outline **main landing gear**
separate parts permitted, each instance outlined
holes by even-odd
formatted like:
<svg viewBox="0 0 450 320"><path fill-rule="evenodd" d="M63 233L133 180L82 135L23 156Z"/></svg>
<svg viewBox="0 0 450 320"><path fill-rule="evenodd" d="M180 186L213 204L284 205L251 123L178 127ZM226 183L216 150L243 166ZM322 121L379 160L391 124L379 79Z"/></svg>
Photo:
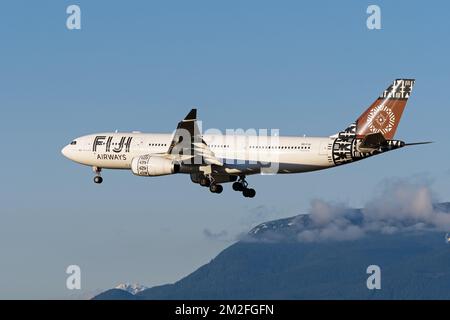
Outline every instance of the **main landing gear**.
<svg viewBox="0 0 450 320"><path fill-rule="evenodd" d="M101 184L103 182L103 178L101 176L101 168L97 167L93 167L93 170L96 175L94 178L94 183L99 184Z"/></svg>
<svg viewBox="0 0 450 320"><path fill-rule="evenodd" d="M223 186L219 184L215 183L214 178L205 176L200 179L199 184L204 187L209 187L209 189L212 193L216 193L218 194L222 193L223 189Z"/></svg>
<svg viewBox="0 0 450 320"><path fill-rule="evenodd" d="M242 192L243 196L248 198L252 198L256 196L256 192L253 188L248 188L248 184L246 180L245 181L245 176L241 176L238 181L233 183L232 188L233 186L233 190L237 191ZM218 194L222 193L223 189L223 186L215 182L213 177L211 176L204 176L199 180L199 184L204 187L209 187L209 189L212 193L216 193Z"/></svg>
<svg viewBox="0 0 450 320"><path fill-rule="evenodd" d="M233 183L232 187L234 191L237 191L242 192L243 196L246 197L251 198L255 197L256 193L256 192L254 189L250 188L248 188L248 184L246 180L245 181L245 176L241 176L238 181Z"/></svg>
<svg viewBox="0 0 450 320"><path fill-rule="evenodd" d="M223 186L219 184L213 183L212 183L209 188L212 193L215 193L220 194L223 190Z"/></svg>

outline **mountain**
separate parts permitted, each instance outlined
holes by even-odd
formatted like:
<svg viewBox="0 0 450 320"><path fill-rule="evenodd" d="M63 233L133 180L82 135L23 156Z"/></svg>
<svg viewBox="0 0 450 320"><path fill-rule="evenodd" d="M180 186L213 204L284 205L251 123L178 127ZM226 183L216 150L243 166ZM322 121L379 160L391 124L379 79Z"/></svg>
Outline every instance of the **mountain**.
<svg viewBox="0 0 450 320"><path fill-rule="evenodd" d="M449 216L450 203L442 203L431 208L436 215L418 223L409 217L403 217L402 221L391 221L384 215L379 220L374 220L375 214L368 215L361 209L347 209L339 213L332 222L324 220L324 215L304 215L263 223L252 229L245 238L227 248L210 262L176 283L150 288L133 295L118 295L117 291L108 290L94 299L450 299L450 244L445 241L445 231L431 227L427 222L442 221ZM369 276L366 272L368 265L378 265L381 269L381 290L368 290L366 283Z"/></svg>
<svg viewBox="0 0 450 320"><path fill-rule="evenodd" d="M101 293L93 298L93 300L135 300L136 298L135 296L127 291L120 289L116 289L114 288Z"/></svg>
<svg viewBox="0 0 450 320"><path fill-rule="evenodd" d="M93 298L93 300L134 300L138 299L136 295L141 292L149 288L138 284L121 283L114 288L101 293Z"/></svg>
<svg viewBox="0 0 450 320"><path fill-rule="evenodd" d="M126 291L134 295L138 293L147 289L148 289L148 287L138 284L122 283L118 285L113 289L118 289Z"/></svg>

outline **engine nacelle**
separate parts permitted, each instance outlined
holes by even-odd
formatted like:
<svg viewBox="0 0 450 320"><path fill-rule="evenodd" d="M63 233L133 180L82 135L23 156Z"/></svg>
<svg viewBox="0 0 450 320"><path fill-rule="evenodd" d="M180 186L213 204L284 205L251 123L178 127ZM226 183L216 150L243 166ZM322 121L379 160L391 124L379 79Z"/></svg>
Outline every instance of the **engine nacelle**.
<svg viewBox="0 0 450 320"><path fill-rule="evenodd" d="M180 165L178 163L174 163L172 160L156 156L148 155L143 155L132 159L131 168L133 174L140 176L157 176L168 175L178 173L180 169Z"/></svg>

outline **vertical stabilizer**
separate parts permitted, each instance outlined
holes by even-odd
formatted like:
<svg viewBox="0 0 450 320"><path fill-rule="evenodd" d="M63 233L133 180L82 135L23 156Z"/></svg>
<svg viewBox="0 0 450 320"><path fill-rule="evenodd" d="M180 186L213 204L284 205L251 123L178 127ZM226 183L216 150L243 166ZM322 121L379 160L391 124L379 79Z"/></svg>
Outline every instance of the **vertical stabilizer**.
<svg viewBox="0 0 450 320"><path fill-rule="evenodd" d="M381 133L385 139L389 140L393 139L408 99L410 97L415 81L414 79L397 79L388 87L356 121L356 134L357 138L362 138L370 134L377 133Z"/></svg>

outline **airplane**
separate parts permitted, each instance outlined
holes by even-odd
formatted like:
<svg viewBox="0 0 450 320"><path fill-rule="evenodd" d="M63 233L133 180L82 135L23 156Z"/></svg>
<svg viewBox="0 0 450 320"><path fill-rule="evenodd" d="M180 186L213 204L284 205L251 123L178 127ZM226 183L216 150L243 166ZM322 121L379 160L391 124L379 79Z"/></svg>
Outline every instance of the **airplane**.
<svg viewBox="0 0 450 320"><path fill-rule="evenodd" d="M143 133L136 131L129 133L113 132L90 134L75 139L60 151L65 157L77 163L92 167L95 173L94 182L100 184L103 180L101 173L102 169L130 169L134 175L148 177L175 174L189 174L192 182L208 188L213 193L220 194L223 190L222 184L231 183L234 191L242 192L243 196L249 198L255 197L256 191L249 187L246 177L255 174L285 174L309 172L344 165L407 146L430 143L430 142L406 143L400 140L395 140L394 136L402 115L415 83L415 79L396 79L355 121L343 130L333 135L325 137L285 136L259 136L254 134L236 133L229 135L202 133L199 129L196 109L192 109L178 125L174 133Z"/></svg>

